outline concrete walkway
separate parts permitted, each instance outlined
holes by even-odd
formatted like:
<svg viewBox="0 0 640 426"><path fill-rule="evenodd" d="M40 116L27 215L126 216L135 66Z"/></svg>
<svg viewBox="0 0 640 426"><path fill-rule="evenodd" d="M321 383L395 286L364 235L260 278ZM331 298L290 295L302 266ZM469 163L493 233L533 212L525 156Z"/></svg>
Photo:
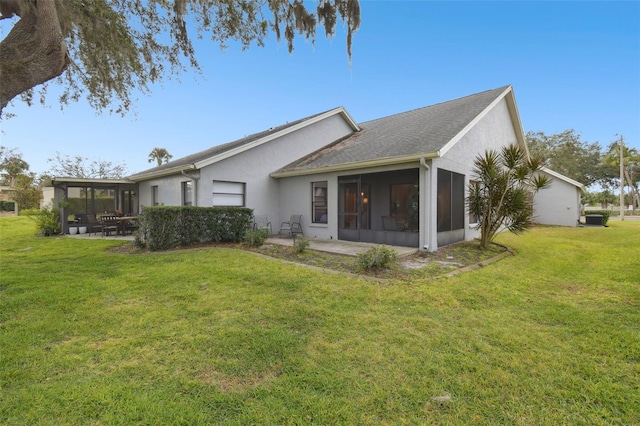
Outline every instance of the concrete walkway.
<svg viewBox="0 0 640 426"><path fill-rule="evenodd" d="M361 253L378 244L332 240L317 239L309 238L310 243L309 248L313 250L352 256L356 256ZM102 236L99 232L95 234L91 233L68 235L65 236L77 239L86 239L130 241L134 240L134 235L120 235ZM288 246L293 246L293 238L286 238L272 237L267 240L267 243ZM418 250L415 248L396 246L389 246L396 250L399 258L413 254Z"/></svg>
<svg viewBox="0 0 640 426"><path fill-rule="evenodd" d="M101 232L96 233L72 234L67 234L64 236L77 239L96 239L111 240L132 241L134 240L134 236L130 234L124 235L116 235L102 236Z"/></svg>
<svg viewBox="0 0 640 426"><path fill-rule="evenodd" d="M331 240L308 238L310 243L309 248L313 250L352 256L356 256L360 253L365 251L374 246L380 245L378 244L346 241L340 240ZM405 257L415 253L417 248L394 246L387 246L396 250L399 258ZM293 238L286 238L272 237L267 239L267 243L291 246L293 245Z"/></svg>

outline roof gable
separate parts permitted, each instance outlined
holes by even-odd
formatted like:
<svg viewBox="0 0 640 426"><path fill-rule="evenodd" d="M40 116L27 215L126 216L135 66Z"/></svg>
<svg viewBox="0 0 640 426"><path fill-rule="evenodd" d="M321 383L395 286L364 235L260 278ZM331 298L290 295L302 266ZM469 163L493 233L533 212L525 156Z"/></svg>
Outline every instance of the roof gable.
<svg viewBox="0 0 640 426"><path fill-rule="evenodd" d="M572 179L557 172L546 167L541 167L541 171L548 174L554 178L560 179L561 180L582 190L584 189L584 185L583 184Z"/></svg>
<svg viewBox="0 0 640 426"><path fill-rule="evenodd" d="M219 145L166 163L129 176L128 179L137 181L174 174L189 170L198 169L238 154L300 129L318 122L334 115L340 115L355 131L360 129L356 123L342 106L324 112L307 117L242 138L235 141Z"/></svg>
<svg viewBox="0 0 640 426"><path fill-rule="evenodd" d="M275 177L282 177L291 175L315 173L320 171L339 170L413 161L423 158L431 158L440 157L454 145L505 96L510 95L507 101L514 126L518 127L516 134L524 143L524 137L515 105L511 86L505 86L496 89L362 123L360 131L290 164L271 175Z"/></svg>

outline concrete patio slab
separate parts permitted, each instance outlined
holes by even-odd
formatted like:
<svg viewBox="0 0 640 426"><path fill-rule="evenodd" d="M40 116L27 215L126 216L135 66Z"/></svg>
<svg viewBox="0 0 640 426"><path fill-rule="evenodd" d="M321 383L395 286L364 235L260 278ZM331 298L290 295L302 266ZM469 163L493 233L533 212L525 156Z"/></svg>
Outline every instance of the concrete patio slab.
<svg viewBox="0 0 640 426"><path fill-rule="evenodd" d="M374 246L380 245L378 244L346 241L340 240L329 240L309 238L309 249L351 256L356 256L360 253L365 251ZM399 258L405 257L416 253L417 248L394 246L389 246L396 250ZM272 237L267 239L267 243L289 246L293 245L293 238L286 238Z"/></svg>

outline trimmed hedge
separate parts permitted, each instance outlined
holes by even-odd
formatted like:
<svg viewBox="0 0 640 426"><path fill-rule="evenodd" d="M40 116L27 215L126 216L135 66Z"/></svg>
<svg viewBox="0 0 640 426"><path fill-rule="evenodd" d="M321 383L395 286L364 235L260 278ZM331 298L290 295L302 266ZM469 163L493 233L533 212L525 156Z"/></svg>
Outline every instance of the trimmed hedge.
<svg viewBox="0 0 640 426"><path fill-rule="evenodd" d="M228 207L161 206L145 207L139 219L139 227L136 233L135 240L136 246L148 248L153 251L167 250L177 247L186 247L201 242L240 242L252 224L253 210L248 208Z"/></svg>

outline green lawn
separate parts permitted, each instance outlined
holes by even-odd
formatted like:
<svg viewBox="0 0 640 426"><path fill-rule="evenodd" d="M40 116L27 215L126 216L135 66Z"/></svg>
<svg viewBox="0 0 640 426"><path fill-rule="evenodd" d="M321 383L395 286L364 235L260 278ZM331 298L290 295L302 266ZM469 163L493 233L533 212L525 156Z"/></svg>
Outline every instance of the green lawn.
<svg viewBox="0 0 640 426"><path fill-rule="evenodd" d="M122 243L116 241L34 237L34 223L23 217L0 219L0 423L9 425L258 424L406 424L587 425L640 423L640 222L610 222L610 228L537 228L522 236L500 235L499 242L513 248L518 254L474 272L437 280L376 282L339 275L331 275L225 247L149 254L111 253L107 249Z"/></svg>

